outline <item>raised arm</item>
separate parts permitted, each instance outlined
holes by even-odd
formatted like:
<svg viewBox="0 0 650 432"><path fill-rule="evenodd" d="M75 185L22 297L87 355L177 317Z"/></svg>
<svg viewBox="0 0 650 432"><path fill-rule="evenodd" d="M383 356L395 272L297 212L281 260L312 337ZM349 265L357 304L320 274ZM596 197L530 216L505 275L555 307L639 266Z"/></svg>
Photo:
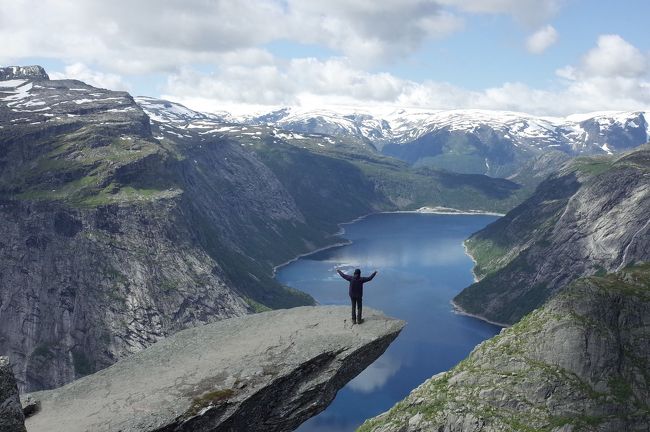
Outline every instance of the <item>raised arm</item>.
<svg viewBox="0 0 650 432"><path fill-rule="evenodd" d="M341 271L342 270L337 269L338 274L343 278L348 281L350 281L352 278L352 276L346 274Z"/></svg>
<svg viewBox="0 0 650 432"><path fill-rule="evenodd" d="M377 271L374 271L369 277L365 277L363 278L363 282L365 282L369 281L373 279L377 273Z"/></svg>

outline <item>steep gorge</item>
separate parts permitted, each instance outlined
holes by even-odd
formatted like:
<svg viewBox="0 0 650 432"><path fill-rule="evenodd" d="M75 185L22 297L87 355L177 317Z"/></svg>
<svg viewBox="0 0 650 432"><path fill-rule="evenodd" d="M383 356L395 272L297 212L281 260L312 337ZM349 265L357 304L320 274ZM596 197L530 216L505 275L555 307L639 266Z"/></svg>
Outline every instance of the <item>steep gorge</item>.
<svg viewBox="0 0 650 432"><path fill-rule="evenodd" d="M50 80L42 68L0 68L0 223L0 352L10 357L21 391L53 388L103 368L183 328L267 309L309 304L314 300L273 281L272 267L306 251L336 242L337 224L371 212L429 205L454 206L468 196L476 209L506 209L519 200L517 184L502 179L410 170L405 164L384 157L352 154L346 145L334 151L321 151L328 137L284 138L281 130L259 127L242 134L243 126L218 123L212 129L230 128L239 132L205 134L203 129L154 122L127 93L98 89L75 80Z"/></svg>

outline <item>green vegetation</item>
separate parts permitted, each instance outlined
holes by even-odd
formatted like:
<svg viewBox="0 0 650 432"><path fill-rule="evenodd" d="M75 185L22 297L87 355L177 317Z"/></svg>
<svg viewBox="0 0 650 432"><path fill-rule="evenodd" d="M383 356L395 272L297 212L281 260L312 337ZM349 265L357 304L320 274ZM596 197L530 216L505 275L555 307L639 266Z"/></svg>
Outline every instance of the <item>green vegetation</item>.
<svg viewBox="0 0 650 432"><path fill-rule="evenodd" d="M493 272L501 268L509 262L506 256L510 250L488 239L483 239L476 237L471 237L464 242L467 251L475 261L475 265L473 270L476 277L480 279Z"/></svg>
<svg viewBox="0 0 650 432"><path fill-rule="evenodd" d="M650 307L650 262L627 268L617 273L578 279L543 307L528 314L513 326L481 344L465 359L448 372L437 375L419 387L385 414L365 422L357 431L369 432L390 424L392 430L400 430L417 414L427 426L423 430L442 428L446 421L467 415L473 421L478 420L493 430L550 432L562 426L571 426L571 430L587 432L616 421L636 423L650 412L647 402L637 398L637 394L646 394L650 386L650 377L646 376L650 367L650 361L643 351L645 345L638 342L647 338L647 330L639 320ZM579 376L564 359L575 349L577 355L584 347L554 346L566 337L594 337L594 329L598 339L587 342L597 344L618 343L625 354L624 368L608 367L596 373L594 379L596 383L608 376L608 391L596 391L593 383L586 377ZM611 317L621 317L627 313L630 327L619 327L623 321L612 323ZM540 391L550 392L554 402L549 406ZM548 349L556 349L562 352L556 359ZM613 307L608 316L602 312ZM620 361L615 354L611 361Z"/></svg>
<svg viewBox="0 0 650 432"><path fill-rule="evenodd" d="M232 398L235 393L233 389L221 389L204 393L203 395L193 398L190 408L184 413L184 417L187 418L195 416L205 408L223 403L229 399Z"/></svg>
<svg viewBox="0 0 650 432"><path fill-rule="evenodd" d="M268 311L272 310L272 309L250 298L246 297L245 300L254 311L255 313L259 313Z"/></svg>
<svg viewBox="0 0 650 432"><path fill-rule="evenodd" d="M596 176L601 174L609 170L612 166L612 162L611 158L605 157L580 157L575 159L572 163L571 168L576 170L583 174L591 176Z"/></svg>

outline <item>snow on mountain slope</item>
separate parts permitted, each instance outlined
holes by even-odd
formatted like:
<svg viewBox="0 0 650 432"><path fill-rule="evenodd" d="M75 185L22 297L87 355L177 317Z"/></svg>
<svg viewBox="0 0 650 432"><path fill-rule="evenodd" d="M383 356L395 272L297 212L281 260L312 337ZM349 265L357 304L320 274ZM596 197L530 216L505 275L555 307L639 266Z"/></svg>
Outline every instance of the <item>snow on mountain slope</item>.
<svg viewBox="0 0 650 432"><path fill-rule="evenodd" d="M337 111L330 109L319 110L315 109L285 108L262 116L244 119L247 122L272 124L292 130L354 136L367 139L380 148L386 143L403 144L416 140L426 134L442 130L472 133L481 128L489 128L506 138L513 140L515 145L529 145L539 149L547 147L563 147L579 153L591 150L589 138L595 139L589 126L596 123L600 128L597 133L604 135L614 129L643 129L646 139L650 136L646 112L598 112L568 116L564 118L540 117L518 112L479 110L427 110L411 109L368 111L348 107ZM597 147L602 150L603 143L597 142Z"/></svg>
<svg viewBox="0 0 650 432"><path fill-rule="evenodd" d="M272 121L263 122L242 118L235 118L229 113L224 111L217 113L205 113L192 110L180 104L164 100L147 97L135 97L135 101L145 112L150 118L157 139L169 138L194 139L199 141L205 141L211 137L231 138L239 141L241 145L254 145L268 141L273 142L283 141L296 146L322 151L326 150L369 151L375 152L375 148L364 139L358 142L351 138L354 129L333 131L327 132L319 130L308 132L273 123ZM267 120L274 120L272 114L266 117ZM332 115L332 122L338 120ZM346 123L351 126L351 121Z"/></svg>
<svg viewBox="0 0 650 432"><path fill-rule="evenodd" d="M549 151L558 150L570 155L593 154L608 154L633 148L648 141L650 134L646 112L599 112L572 115L565 118L541 117L518 112L479 110L438 110L381 108L371 110L352 107L342 107L318 109L291 107L274 110L262 115L233 116L225 112L214 114L199 113L173 103L147 98L136 98L154 121L170 126L210 130L216 128L215 123L229 123L233 129L240 126L274 128L304 135L327 136L364 151L378 151L416 164L457 171L502 176L512 175L526 160Z"/></svg>

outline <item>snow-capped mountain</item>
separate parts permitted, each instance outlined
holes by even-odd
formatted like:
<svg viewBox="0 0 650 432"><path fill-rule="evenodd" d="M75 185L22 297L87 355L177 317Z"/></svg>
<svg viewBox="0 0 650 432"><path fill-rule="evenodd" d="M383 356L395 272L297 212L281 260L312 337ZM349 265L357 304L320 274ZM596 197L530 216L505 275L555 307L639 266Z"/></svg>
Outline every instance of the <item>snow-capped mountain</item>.
<svg viewBox="0 0 650 432"><path fill-rule="evenodd" d="M424 165L464 172L484 173L499 176L506 176L515 172L525 160L551 150L558 150L570 155L609 154L635 147L649 140L648 112L600 112L569 116L565 118L543 117L514 112L479 110L430 110L408 109L375 111L371 112L360 109L318 109L284 108L263 115L239 119L252 124L267 124L302 133L321 133L370 143L383 153L420 165Z"/></svg>
<svg viewBox="0 0 650 432"><path fill-rule="evenodd" d="M153 129L158 139L169 138L191 138L203 141L216 136L224 138L228 137L237 140L242 143L247 142L252 146L255 141L259 142L268 141L272 142L283 141L297 146L313 148L320 151L328 150L352 152L376 152L375 148L370 141L364 138L357 141L349 131L328 131L300 132L275 124L271 121L272 117L268 117L266 122L250 119L236 118L229 113L224 111L217 113L205 113L192 110L178 103L160 99L139 96L134 98L136 102L151 119Z"/></svg>
<svg viewBox="0 0 650 432"><path fill-rule="evenodd" d="M272 128L280 135L291 132L299 137L308 136L331 137L321 145L335 141L348 143L348 147L378 152L401 159L418 166L426 166L460 172L486 174L503 178L517 173L528 160L551 151L560 151L570 156L608 154L633 148L647 142L649 137L648 112L599 112L569 116L565 118L543 117L514 112L481 110L426 110L410 109L370 111L354 108L320 109L284 108L260 115L236 117L224 112L209 114L194 111L175 103L149 98L135 98L154 121L168 128L183 129L224 131L224 122L231 129L258 127ZM255 133L249 130L241 133Z"/></svg>

